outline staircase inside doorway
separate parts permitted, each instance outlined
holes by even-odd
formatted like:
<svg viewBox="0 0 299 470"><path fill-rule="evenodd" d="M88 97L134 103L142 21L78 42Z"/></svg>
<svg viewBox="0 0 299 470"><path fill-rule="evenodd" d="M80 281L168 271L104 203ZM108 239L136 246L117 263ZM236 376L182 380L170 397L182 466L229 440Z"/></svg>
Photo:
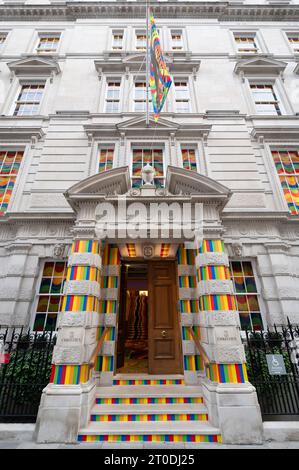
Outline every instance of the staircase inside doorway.
<svg viewBox="0 0 299 470"><path fill-rule="evenodd" d="M78 442L172 442L221 443L221 437L219 429L209 424L207 408L204 404L200 386L186 386L182 375L161 376L128 374L117 374L112 386L101 386L97 388L96 400L91 411L90 421L87 427L79 430Z"/></svg>

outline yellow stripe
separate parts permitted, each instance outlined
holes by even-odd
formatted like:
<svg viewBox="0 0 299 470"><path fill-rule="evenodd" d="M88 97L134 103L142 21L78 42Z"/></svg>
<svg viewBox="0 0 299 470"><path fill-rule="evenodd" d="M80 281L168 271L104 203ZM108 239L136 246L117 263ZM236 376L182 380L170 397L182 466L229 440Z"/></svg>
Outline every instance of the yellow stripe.
<svg viewBox="0 0 299 470"><path fill-rule="evenodd" d="M71 366L66 366L65 380L65 384L69 384L73 383L71 381L71 376L73 371L73 367Z"/></svg>

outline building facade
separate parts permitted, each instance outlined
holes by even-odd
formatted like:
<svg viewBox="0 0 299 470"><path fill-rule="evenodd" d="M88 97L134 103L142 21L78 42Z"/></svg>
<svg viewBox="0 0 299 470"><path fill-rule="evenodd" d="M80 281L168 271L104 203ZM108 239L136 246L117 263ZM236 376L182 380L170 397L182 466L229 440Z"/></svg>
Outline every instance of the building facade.
<svg viewBox="0 0 299 470"><path fill-rule="evenodd" d="M231 442L261 442L262 424L254 388L247 381L244 351L239 334L246 329L257 331L289 320L298 324L299 208L299 76L299 6L297 0L249 2L151 1L152 7L173 83L159 122L146 125L145 1L116 1L78 2L24 1L17 4L0 0L0 229L0 326L28 326L35 331L58 329L51 380L42 398L36 433L38 441L108 440L127 439L128 429L110 435L99 422L96 430L88 428L90 412L95 399L105 404L110 395L95 398L100 385L106 390L135 384L192 386L193 397L182 391L181 399L200 400L193 389L200 388L207 411L198 420L209 420L210 428L193 427L192 434L174 429L171 439L208 440ZM132 204L166 203L180 210L186 204L202 206L203 243L187 249L185 237L163 232L163 218L152 238L146 230L138 240L116 231L106 240L98 236L104 226L103 211L108 206L118 213L120 195L127 209ZM167 439L167 431L150 429L131 435L130 440ZM155 170L153 187L143 186L142 169L148 164ZM96 351L93 373L89 363ZM100 350L95 350L100 339L105 339Z"/></svg>

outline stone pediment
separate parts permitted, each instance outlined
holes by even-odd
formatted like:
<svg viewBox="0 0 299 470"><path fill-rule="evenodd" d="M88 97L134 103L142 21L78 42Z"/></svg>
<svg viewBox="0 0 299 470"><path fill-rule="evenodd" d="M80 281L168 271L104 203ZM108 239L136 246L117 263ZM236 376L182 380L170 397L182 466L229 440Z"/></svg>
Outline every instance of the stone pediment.
<svg viewBox="0 0 299 470"><path fill-rule="evenodd" d="M129 191L131 184L130 176L128 166L120 167L97 174L89 177L72 186L64 195L71 206L76 210L79 202L89 202L101 200L107 196L125 194Z"/></svg>
<svg viewBox="0 0 299 470"><path fill-rule="evenodd" d="M146 137L152 140L154 135L160 138L170 138L174 143L176 138L180 137L187 138L206 139L211 129L211 125L203 122L202 118L194 123L178 123L161 116L156 124L152 115L150 116L149 125L147 127L145 115L143 114L130 119L122 121L116 124L103 122L103 120L95 119L92 123L83 125L89 139L108 138L121 138L121 143L124 142L125 137Z"/></svg>
<svg viewBox="0 0 299 470"><path fill-rule="evenodd" d="M105 52L101 58L94 61L95 67L100 78L103 73L117 72L128 73L132 72L135 73L146 72L145 52L140 52L126 53L122 51L117 52L113 51L111 52ZM185 72L192 73L195 77L200 67L200 61L197 56L194 55L189 52L184 52L180 54L174 53L169 53L165 52L164 57L169 69L170 73L179 72Z"/></svg>
<svg viewBox="0 0 299 470"><path fill-rule="evenodd" d="M60 68L58 64L55 60L48 58L44 58L33 56L10 62L7 65L11 71L16 75L20 75L43 76L49 76L52 74L56 74L60 73Z"/></svg>
<svg viewBox="0 0 299 470"><path fill-rule="evenodd" d="M231 195L231 191L223 185L210 178L195 172L172 166L168 166L167 171L165 188L158 190L153 187L149 194L139 190L131 190L131 182L129 168L128 166L123 166L94 175L85 179L74 185L64 194L71 207L72 207L76 212L82 203L98 203L102 201L115 200L115 196L122 195L126 195L129 199L133 197L135 201L142 201L143 197L147 195L146 199L163 200L181 200L186 202L186 198L194 202L215 203L222 209L228 201Z"/></svg>
<svg viewBox="0 0 299 470"><path fill-rule="evenodd" d="M230 189L218 182L206 176L193 171L183 169L178 167L168 166L166 178L166 186L169 192L174 195L182 195L199 196L205 201L222 200L224 204L228 201L231 196L231 192Z"/></svg>
<svg viewBox="0 0 299 470"><path fill-rule="evenodd" d="M139 63L140 64L145 62L145 52L138 52L140 53L135 53L129 54L123 57L123 63L131 64L135 63ZM167 54L164 54L165 61L169 63L170 59Z"/></svg>
<svg viewBox="0 0 299 470"><path fill-rule="evenodd" d="M116 125L117 129L121 132L129 130L142 129L147 128L146 120L145 116L139 116L132 119L120 123ZM157 130L161 129L166 130L175 130L179 129L180 125L173 121L168 120L160 117L157 123L155 121L153 117L150 117L149 122L149 127Z"/></svg>
<svg viewBox="0 0 299 470"><path fill-rule="evenodd" d="M287 65L285 62L270 58L262 57L256 57L246 60L241 60L237 62L235 67L234 72L238 74L242 73L245 75L278 75L283 72Z"/></svg>

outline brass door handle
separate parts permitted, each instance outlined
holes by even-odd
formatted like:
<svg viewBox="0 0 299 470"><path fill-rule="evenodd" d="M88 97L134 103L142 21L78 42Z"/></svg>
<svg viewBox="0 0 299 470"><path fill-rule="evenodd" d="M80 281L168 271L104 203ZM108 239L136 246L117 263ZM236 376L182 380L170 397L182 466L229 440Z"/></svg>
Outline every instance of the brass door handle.
<svg viewBox="0 0 299 470"><path fill-rule="evenodd" d="M166 337L166 333L167 334L165 330L164 329L161 333L161 335L164 339Z"/></svg>

